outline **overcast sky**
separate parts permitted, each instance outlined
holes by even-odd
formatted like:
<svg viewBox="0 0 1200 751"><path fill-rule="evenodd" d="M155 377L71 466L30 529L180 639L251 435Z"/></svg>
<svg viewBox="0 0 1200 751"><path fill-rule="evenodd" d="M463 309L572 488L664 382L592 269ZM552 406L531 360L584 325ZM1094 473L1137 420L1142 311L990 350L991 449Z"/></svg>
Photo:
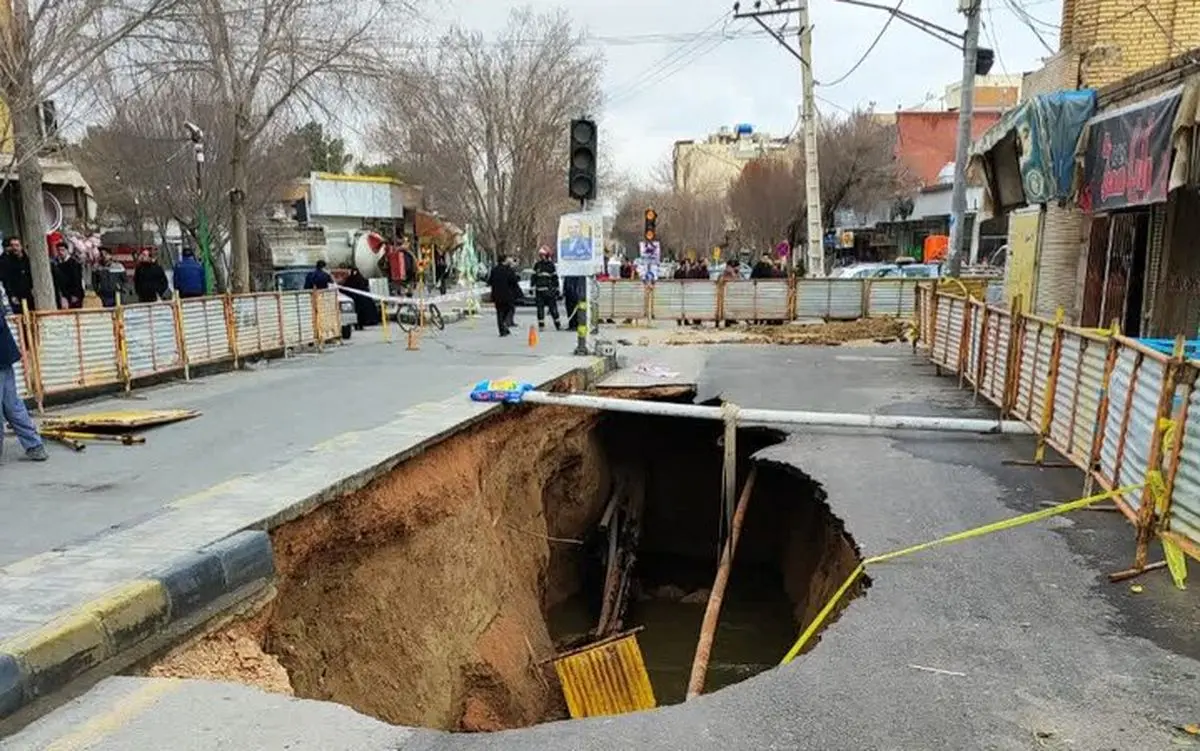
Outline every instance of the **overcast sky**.
<svg viewBox="0 0 1200 751"><path fill-rule="evenodd" d="M731 11L731 0L449 0L437 10L426 6L433 26L458 24L487 33L498 33L512 8L529 6L539 10L561 7L603 48L606 60L603 89L607 100L600 122L601 145L620 172L643 178L668 155L675 140L702 137L723 125L746 123L774 135L787 135L797 124L800 89L800 63L768 36L747 36L759 27L751 20L719 21ZM895 20L863 64L839 85L817 87L817 109L824 114L874 103L879 110L914 107L961 78L961 52L901 22ZM1049 53L1030 27L1037 29L1047 44L1057 49L1062 0L984 0L982 44L998 50L994 73L1019 73L1035 69ZM831 82L845 74L861 57L887 19L888 13L831 0L809 0L814 33L814 74L817 82ZM905 0L904 10L960 32L966 20L956 12L957 0ZM1026 24L1012 7L1022 8L1036 20ZM895 0L874 0L892 6Z"/></svg>

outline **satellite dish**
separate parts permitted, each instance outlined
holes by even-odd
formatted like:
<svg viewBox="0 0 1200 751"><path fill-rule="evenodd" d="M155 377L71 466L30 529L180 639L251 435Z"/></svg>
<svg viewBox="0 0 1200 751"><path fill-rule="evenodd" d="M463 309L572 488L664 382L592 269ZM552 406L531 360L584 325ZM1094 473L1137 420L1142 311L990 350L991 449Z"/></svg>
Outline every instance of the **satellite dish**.
<svg viewBox="0 0 1200 751"><path fill-rule="evenodd" d="M47 191L43 191L43 204L44 216L46 223L46 235L60 230L63 222L63 208L60 202L54 195Z"/></svg>

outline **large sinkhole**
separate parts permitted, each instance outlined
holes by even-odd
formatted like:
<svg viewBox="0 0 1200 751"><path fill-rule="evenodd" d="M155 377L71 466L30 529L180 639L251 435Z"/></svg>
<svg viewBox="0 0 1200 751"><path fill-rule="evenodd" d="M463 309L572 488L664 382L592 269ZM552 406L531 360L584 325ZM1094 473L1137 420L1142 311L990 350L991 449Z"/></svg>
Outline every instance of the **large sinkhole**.
<svg viewBox="0 0 1200 751"><path fill-rule="evenodd" d="M587 640L600 615L609 544L601 522L616 498L638 498L642 512L622 629L642 627L638 637L659 705L682 701L726 526L721 500L722 426L717 422L544 407L513 409L411 459L367 486L273 532L279 573L275 595L259 609L169 653L149 670L153 674L238 680L307 698L335 701L393 724L471 731L515 728L568 716L550 657ZM707 693L773 667L860 559L852 540L829 510L821 486L788 464L760 460L710 662ZM782 433L763 429L741 429L736 442L741 488L753 454L782 440Z"/></svg>

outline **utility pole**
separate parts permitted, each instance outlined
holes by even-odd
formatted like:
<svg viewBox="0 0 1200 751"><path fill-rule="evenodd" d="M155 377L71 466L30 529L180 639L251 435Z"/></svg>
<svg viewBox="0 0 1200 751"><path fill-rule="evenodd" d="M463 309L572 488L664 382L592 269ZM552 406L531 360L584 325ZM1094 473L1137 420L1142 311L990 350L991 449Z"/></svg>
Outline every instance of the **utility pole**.
<svg viewBox="0 0 1200 751"><path fill-rule="evenodd" d="M204 206L203 181L203 165L205 161L204 131L192 122L186 122L185 126L193 146L195 167L196 212L197 224L196 236L200 260L205 270L205 294L212 294L215 289L215 273L212 262L209 231Z"/></svg>
<svg viewBox="0 0 1200 751"><path fill-rule="evenodd" d="M752 11L742 13L740 2L735 2L733 9L735 19L751 18L801 63L801 79L802 87L801 118L803 130L805 165L805 188L807 224L807 277L825 277L822 218L817 140L817 127L814 98L814 81L812 73L812 28L809 18L808 0L799 0L792 6L793 0L775 0L775 7L763 7L762 0L756 0ZM765 23L763 17L797 14L799 22L798 36L799 50L794 49L780 33Z"/></svg>
<svg viewBox="0 0 1200 751"><path fill-rule="evenodd" d="M823 234L817 139L817 126L814 97L814 83L812 71L812 28L810 23L807 0L801 0L799 8L799 38L802 80L802 122L804 143L807 228L807 277L825 277Z"/></svg>
<svg viewBox="0 0 1200 751"><path fill-rule="evenodd" d="M950 244L947 262L949 276L956 277L960 275L966 249L964 245L970 241L970 236L965 232L967 164L969 148L972 141L972 129L974 109L974 93L979 47L981 4L980 0L959 0L959 10L967 15L967 25L963 48L963 71L960 96L954 179L951 206Z"/></svg>

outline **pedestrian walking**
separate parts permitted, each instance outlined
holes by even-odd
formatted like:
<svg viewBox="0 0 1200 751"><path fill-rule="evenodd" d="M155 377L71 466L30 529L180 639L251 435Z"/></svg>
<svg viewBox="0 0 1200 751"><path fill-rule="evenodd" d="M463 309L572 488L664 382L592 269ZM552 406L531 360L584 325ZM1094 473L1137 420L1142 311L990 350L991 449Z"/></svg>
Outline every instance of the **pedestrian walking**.
<svg viewBox="0 0 1200 751"><path fill-rule="evenodd" d="M0 315L0 409L4 422L11 426L28 459L35 461L45 461L48 457L43 441L24 404L18 395L15 366L23 357L9 326L5 315ZM0 456L3 456L3 425L0 423Z"/></svg>
<svg viewBox="0 0 1200 751"><path fill-rule="evenodd" d="M560 295L559 280L555 263L550 256L550 249L543 245L538 252L539 257L533 268L533 285L538 326L539 330L544 330L546 309L548 308L556 330L561 330L561 324L557 302Z"/></svg>
<svg viewBox="0 0 1200 751"><path fill-rule="evenodd" d="M83 281L83 264L77 253L72 251L66 242L58 243L58 258L57 267L61 288L60 293L65 302L68 309L81 309L85 295Z"/></svg>
<svg viewBox="0 0 1200 751"><path fill-rule="evenodd" d="M0 255L0 282L7 292L11 308L14 314L18 315L22 314L22 302L31 310L34 310L33 285L30 261L24 250L20 238L12 237L5 241L3 251Z"/></svg>
<svg viewBox="0 0 1200 751"><path fill-rule="evenodd" d="M328 288L332 282L332 278L326 270L327 263L323 259L316 262L315 269L307 274L304 283L304 290L323 290Z"/></svg>
<svg viewBox="0 0 1200 751"><path fill-rule="evenodd" d="M114 260L110 252L106 249L100 249L100 262L92 275L92 287L106 309L115 307L118 296L123 293L126 280L126 272L124 266Z"/></svg>
<svg viewBox="0 0 1200 751"><path fill-rule="evenodd" d="M515 322L515 312L516 302L521 296L518 276L513 268L511 259L505 257L499 261L489 274L488 283L491 289L492 299L496 309L498 331L501 338L511 335L511 328Z"/></svg>
<svg viewBox="0 0 1200 751"><path fill-rule="evenodd" d="M134 273L134 289L139 303L153 303L167 296L169 292L169 284L165 271L150 250L143 250Z"/></svg>

